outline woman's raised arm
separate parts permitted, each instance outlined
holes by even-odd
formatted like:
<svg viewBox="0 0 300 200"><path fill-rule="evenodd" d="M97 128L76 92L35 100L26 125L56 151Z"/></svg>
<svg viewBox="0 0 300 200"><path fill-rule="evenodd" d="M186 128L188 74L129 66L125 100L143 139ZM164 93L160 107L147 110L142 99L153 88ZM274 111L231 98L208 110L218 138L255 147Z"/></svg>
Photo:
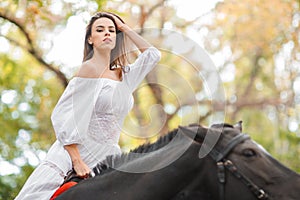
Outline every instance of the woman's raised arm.
<svg viewBox="0 0 300 200"><path fill-rule="evenodd" d="M126 24L121 21L115 14L111 14L112 15L116 23L118 29L128 36L132 42L136 45L141 52L145 51L147 49L152 46L152 45L148 43L145 39L133 30Z"/></svg>

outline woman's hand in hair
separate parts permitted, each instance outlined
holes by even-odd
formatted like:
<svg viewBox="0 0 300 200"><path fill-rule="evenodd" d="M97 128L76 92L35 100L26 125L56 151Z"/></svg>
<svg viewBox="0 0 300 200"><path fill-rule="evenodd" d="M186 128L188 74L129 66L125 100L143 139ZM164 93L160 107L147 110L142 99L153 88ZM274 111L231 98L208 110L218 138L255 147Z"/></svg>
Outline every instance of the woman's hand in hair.
<svg viewBox="0 0 300 200"><path fill-rule="evenodd" d="M117 29L121 31L127 35L131 40L138 48L141 52L145 51L147 49L152 46L152 45L147 42L147 41L134 31L127 25L124 23L120 17L113 13L107 13L112 16L115 21L116 25L117 25Z"/></svg>
<svg viewBox="0 0 300 200"><path fill-rule="evenodd" d="M130 29L128 25L124 23L118 15L111 13L107 13L112 16L115 21L116 25L117 25L117 29L123 32L128 31Z"/></svg>

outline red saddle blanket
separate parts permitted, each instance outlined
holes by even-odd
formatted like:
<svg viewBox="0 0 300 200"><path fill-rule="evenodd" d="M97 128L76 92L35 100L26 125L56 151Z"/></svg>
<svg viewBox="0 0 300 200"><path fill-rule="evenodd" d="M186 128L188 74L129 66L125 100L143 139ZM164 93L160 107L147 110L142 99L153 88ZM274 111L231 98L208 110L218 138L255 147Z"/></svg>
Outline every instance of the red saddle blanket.
<svg viewBox="0 0 300 200"><path fill-rule="evenodd" d="M64 184L59 188L57 189L50 199L51 200L55 200L55 198L56 198L61 194L75 185L78 184L78 183L74 181L69 181L71 182L68 182Z"/></svg>
<svg viewBox="0 0 300 200"><path fill-rule="evenodd" d="M78 176L77 175L74 169L73 169L68 172L67 173L64 179L64 181L62 185L57 189L50 199L51 200L55 200L55 198L56 198L64 192L80 182L87 178L82 178Z"/></svg>

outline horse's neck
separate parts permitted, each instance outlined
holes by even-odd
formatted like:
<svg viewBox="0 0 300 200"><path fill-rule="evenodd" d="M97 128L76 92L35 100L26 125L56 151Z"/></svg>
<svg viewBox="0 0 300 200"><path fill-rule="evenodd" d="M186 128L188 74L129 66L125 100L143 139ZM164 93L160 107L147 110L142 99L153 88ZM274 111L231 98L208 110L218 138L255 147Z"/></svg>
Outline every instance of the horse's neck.
<svg viewBox="0 0 300 200"><path fill-rule="evenodd" d="M179 157L183 155L191 145L193 141L186 137L179 134L173 138L173 140L160 149L146 153L130 153L131 160L127 163L123 163L119 166L113 166L120 171L128 172L133 173L145 173L155 171L167 167L174 162L179 159Z"/></svg>
<svg viewBox="0 0 300 200"><path fill-rule="evenodd" d="M180 137L161 149L139 156L136 153L136 159L122 165L118 166L113 170L103 175L87 181L92 182L88 184L84 184L76 189L76 195L79 195L86 190L88 185L90 191L91 190L100 191L95 195L102 199L111 198L111 194L113 194L115 199L130 199L134 200L142 197L146 197L146 199L171 199L184 188L186 188L191 181L196 178L195 175L199 169L201 172L201 163L205 159L197 159L197 157L200 145L192 144L191 140L187 138L180 138ZM114 192L119 191L115 195Z"/></svg>
<svg viewBox="0 0 300 200"><path fill-rule="evenodd" d="M151 193L153 193L153 198L158 197L164 197L164 199L169 199L179 192L184 188L188 187L187 183L194 182L191 180L202 177L195 176L199 171L203 171L204 175L204 161L209 158L198 159L196 156L199 150L200 146L196 145L189 146L190 148L186 149L182 148L187 144L182 144L182 146L176 146L170 147L161 150L145 157L143 159L139 159L127 165L126 168L122 168L120 169L128 171L129 168L133 173L132 169L139 170L142 168L136 168L136 166L143 167L145 173L141 173L140 176L133 176L129 175L125 178L132 180L126 181L133 183L128 186L135 190L140 187L140 183L145 187L151 188ZM145 188L140 190L141 193L145 191L145 195L149 195L149 190ZM201 181L199 178L197 181ZM116 179L116 185L118 182Z"/></svg>

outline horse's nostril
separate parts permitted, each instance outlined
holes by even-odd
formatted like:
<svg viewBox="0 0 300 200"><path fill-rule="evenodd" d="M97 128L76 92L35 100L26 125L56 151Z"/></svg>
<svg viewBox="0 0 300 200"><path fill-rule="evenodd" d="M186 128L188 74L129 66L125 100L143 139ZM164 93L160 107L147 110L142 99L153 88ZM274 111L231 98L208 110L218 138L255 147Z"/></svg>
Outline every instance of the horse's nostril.
<svg viewBox="0 0 300 200"><path fill-rule="evenodd" d="M183 191L179 193L178 196L180 199L187 197L188 196L187 192L188 193L187 191Z"/></svg>

